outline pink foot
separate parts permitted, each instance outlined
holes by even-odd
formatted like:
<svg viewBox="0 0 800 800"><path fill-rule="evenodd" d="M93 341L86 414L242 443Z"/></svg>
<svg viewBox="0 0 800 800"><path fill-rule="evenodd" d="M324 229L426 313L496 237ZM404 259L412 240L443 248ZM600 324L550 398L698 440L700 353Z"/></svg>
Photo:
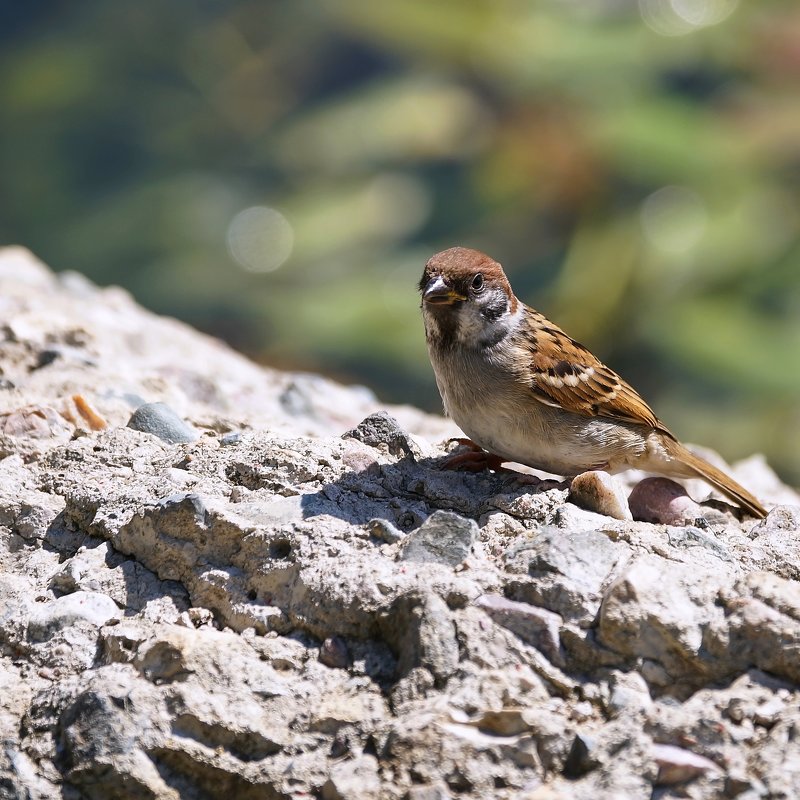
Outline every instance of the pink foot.
<svg viewBox="0 0 800 800"><path fill-rule="evenodd" d="M488 469L499 471L503 462L501 458L485 451L468 438L454 438L448 442L456 442L469 449L465 451L453 453L441 465L441 469L463 470L474 472L479 472Z"/></svg>

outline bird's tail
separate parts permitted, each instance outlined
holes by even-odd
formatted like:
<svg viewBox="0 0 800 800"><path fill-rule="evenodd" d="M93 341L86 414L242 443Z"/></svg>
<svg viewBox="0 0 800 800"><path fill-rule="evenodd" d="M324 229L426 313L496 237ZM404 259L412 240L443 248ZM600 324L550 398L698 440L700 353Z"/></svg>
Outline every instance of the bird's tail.
<svg viewBox="0 0 800 800"><path fill-rule="evenodd" d="M763 518L767 516L767 511L759 501L743 487L722 471L674 440L669 440L670 455L680 461L695 475L704 480L754 517Z"/></svg>

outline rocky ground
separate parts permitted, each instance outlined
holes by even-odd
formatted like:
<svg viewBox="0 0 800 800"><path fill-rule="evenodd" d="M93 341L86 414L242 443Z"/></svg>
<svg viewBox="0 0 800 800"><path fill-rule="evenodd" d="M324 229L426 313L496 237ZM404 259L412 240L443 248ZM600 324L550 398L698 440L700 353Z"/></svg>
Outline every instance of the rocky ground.
<svg viewBox="0 0 800 800"><path fill-rule="evenodd" d="M467 474L440 470L450 424L409 408L383 408L370 393L313 377L265 370L179 323L147 314L119 289L98 289L76 274L54 275L22 249L0 251L0 798L274 798L373 799L512 798L572 800L614 798L796 798L800 788L800 498L755 457L733 471L773 509L766 521L742 520L718 499L696 504L663 483L647 483L627 502L637 475L624 484L589 475L571 492L565 484L504 473ZM710 493L698 482L688 487L696 500Z"/></svg>

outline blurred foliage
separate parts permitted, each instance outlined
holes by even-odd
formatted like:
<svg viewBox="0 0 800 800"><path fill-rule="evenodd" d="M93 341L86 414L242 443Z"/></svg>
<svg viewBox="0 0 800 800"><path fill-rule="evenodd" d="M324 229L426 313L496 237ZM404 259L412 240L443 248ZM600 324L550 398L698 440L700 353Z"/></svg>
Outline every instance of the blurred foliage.
<svg viewBox="0 0 800 800"><path fill-rule="evenodd" d="M730 458L764 450L785 477L800 483L800 8L787 0L737 4L737 0L540 0L382 0L251 0L114 3L31 0L0 3L0 241L25 243L53 267L79 269L100 283L122 283L144 304L218 334L265 363L324 372L373 386L384 399L439 407L424 347L415 285L427 256L454 243L478 247L503 262L520 297L546 312L633 382L680 437L714 446Z"/></svg>

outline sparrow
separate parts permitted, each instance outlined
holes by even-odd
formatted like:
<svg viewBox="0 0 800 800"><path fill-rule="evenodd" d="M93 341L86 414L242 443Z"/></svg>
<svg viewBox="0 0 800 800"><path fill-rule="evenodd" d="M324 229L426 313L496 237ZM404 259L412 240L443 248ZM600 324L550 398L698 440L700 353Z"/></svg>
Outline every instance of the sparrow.
<svg viewBox="0 0 800 800"><path fill-rule="evenodd" d="M419 287L428 351L445 411L485 456L485 465L494 466L508 460L569 478L588 470L603 470L614 473L633 468L675 478L701 478L750 514L763 519L767 512L756 498L726 474L686 448L657 417L633 387L542 314L517 299L500 264L480 251L457 246L434 255L426 264Z"/></svg>

